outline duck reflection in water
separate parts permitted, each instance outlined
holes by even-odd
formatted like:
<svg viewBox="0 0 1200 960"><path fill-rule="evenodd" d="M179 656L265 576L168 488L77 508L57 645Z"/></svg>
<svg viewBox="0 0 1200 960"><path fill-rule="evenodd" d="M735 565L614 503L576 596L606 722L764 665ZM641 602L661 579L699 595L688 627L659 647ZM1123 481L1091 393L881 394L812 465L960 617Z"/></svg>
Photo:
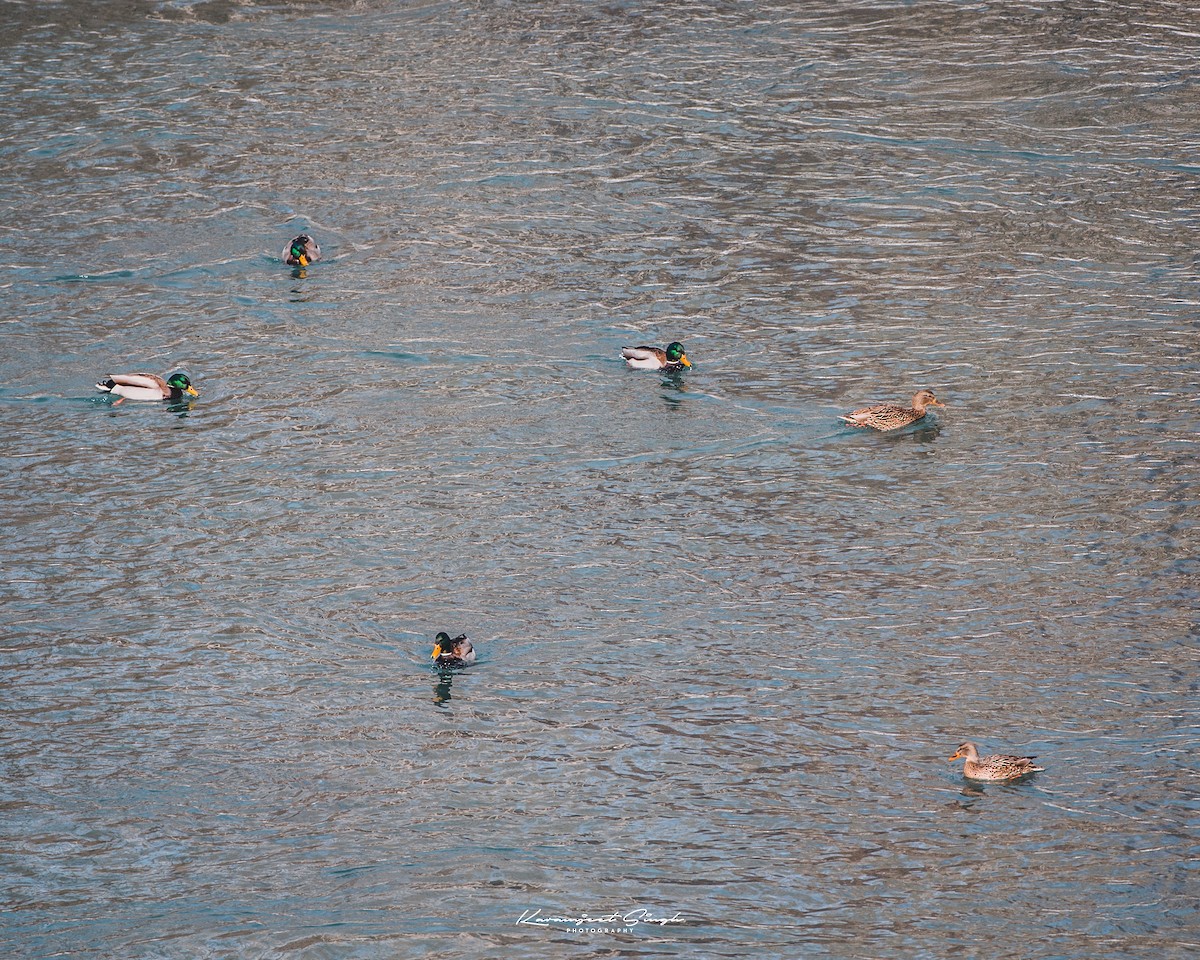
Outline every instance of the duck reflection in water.
<svg viewBox="0 0 1200 960"><path fill-rule="evenodd" d="M921 444L930 443L937 439L941 431L940 426L936 423L928 423L905 430L899 430L884 435L881 439L888 443L914 443Z"/></svg>
<svg viewBox="0 0 1200 960"><path fill-rule="evenodd" d="M452 670L447 669L439 671L438 680L433 689L433 699L435 704L440 706L452 699L451 689L453 684L454 674Z"/></svg>
<svg viewBox="0 0 1200 960"><path fill-rule="evenodd" d="M664 371L662 375L661 384L662 389L661 398L671 412L683 410L684 399L683 395L689 392L685 380L678 371Z"/></svg>
<svg viewBox="0 0 1200 960"><path fill-rule="evenodd" d="M435 638L435 643L432 654L432 659L438 671L438 681L434 688L434 702L440 704L451 699L451 690L454 674L476 662L476 654L472 644L465 634L452 638L445 632L439 632Z"/></svg>

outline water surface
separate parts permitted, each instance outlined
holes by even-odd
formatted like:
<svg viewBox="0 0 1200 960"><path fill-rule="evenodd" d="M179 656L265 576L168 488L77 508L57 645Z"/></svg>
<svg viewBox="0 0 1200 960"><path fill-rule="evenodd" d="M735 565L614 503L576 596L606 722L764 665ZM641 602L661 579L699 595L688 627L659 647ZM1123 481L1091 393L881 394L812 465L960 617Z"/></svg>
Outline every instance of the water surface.
<svg viewBox="0 0 1200 960"><path fill-rule="evenodd" d="M1186 5L456 2L8 4L0 82L0 406L4 596L0 847L5 955L134 958L498 956L921 957L1103 958L1188 957L1200 941L1195 905L1196 736L1198 67L1194 11ZM130 369L187 370L203 396L182 408L98 400L94 380ZM948 404L919 426L884 436L844 428L836 414L928 386ZM1037 753L1047 772L1017 785L971 785L946 758L968 737L990 751ZM696 367L676 378L623 369L620 346L682 339ZM430 670L431 637L442 628L472 636L481 662L449 678ZM326 259L300 274L280 263L279 249L301 230L319 237ZM538 922L618 915L604 924Z"/></svg>

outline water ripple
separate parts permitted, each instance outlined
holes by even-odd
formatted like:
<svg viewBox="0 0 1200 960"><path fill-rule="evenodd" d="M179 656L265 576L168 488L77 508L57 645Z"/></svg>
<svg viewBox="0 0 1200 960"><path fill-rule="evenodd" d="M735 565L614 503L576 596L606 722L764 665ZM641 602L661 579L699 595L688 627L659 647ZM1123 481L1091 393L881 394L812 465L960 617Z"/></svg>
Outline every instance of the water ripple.
<svg viewBox="0 0 1200 960"><path fill-rule="evenodd" d="M569 956L937 956L970 950L990 928L998 957L1184 957L1199 938L1190 891L1188 761L1196 746L1196 263L1194 11L1169 0L1128 6L676 4L475 3L63 3L10 5L1 90L6 214L0 227L3 601L4 933L11 956L311 957L492 956L513 950ZM187 370L203 395L177 408L96 399L95 378L124 369ZM972 785L945 759L966 736L988 749L1036 752L1048 769L1026 783ZM852 431L837 414L928 386L948 404L919 426L887 436ZM696 366L678 378L624 369L621 346L683 339ZM517 922L537 910L545 916L681 914L685 923L597 932ZM429 663L432 636L465 630L480 651L472 669L442 676ZM319 236L326 259L294 273L278 261L283 240L301 230Z"/></svg>

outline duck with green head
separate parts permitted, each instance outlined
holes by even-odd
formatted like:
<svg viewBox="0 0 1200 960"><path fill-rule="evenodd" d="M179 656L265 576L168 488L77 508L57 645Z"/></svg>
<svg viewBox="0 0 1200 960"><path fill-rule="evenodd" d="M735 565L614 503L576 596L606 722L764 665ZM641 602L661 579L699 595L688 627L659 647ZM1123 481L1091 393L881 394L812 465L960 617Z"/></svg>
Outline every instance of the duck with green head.
<svg viewBox="0 0 1200 960"><path fill-rule="evenodd" d="M435 638L435 644L432 654L432 659L439 668L448 669L468 666L476 662L476 655L472 644L465 634L452 638L445 632L439 632Z"/></svg>
<svg viewBox="0 0 1200 960"><path fill-rule="evenodd" d="M304 233L294 238L284 250L283 257L286 263L291 266L305 267L320 259L321 253L319 245L309 236Z"/></svg>
<svg viewBox="0 0 1200 960"><path fill-rule="evenodd" d="M96 389L120 397L119 403L126 399L145 401L179 401L185 394L195 398L199 395L186 374L175 373L165 379L157 375L144 373L111 374L96 383Z"/></svg>
<svg viewBox="0 0 1200 960"><path fill-rule="evenodd" d="M626 361L628 366L633 369L656 370L664 370L670 372L676 372L692 365L686 355L682 344L677 341L669 344L665 349L651 346L624 347L620 354Z"/></svg>

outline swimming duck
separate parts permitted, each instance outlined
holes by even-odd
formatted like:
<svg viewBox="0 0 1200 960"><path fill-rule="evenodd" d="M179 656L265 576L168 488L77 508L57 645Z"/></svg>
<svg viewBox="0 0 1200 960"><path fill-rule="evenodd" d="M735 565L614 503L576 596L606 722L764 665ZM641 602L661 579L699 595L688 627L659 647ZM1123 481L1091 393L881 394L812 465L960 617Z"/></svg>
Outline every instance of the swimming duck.
<svg viewBox="0 0 1200 960"><path fill-rule="evenodd" d="M660 348L645 346L623 348L621 354L630 368L636 369L678 371L685 367L693 366L686 356L683 345L677 341L669 344L665 350Z"/></svg>
<svg viewBox="0 0 1200 960"><path fill-rule="evenodd" d="M151 401L160 401L164 400L179 401L185 394L195 397L199 395L186 374L176 372L166 379L153 374L137 373L110 375L96 383L96 388L101 391L116 395L124 399Z"/></svg>
<svg viewBox="0 0 1200 960"><path fill-rule="evenodd" d="M304 267L320 259L321 253L319 246L312 238L305 234L301 234L291 241L289 245L283 251L283 258L288 265Z"/></svg>
<svg viewBox="0 0 1200 960"><path fill-rule="evenodd" d="M965 759L964 772L965 777L978 780L1000 781L1013 779L1045 770L1033 764L1033 757L1023 757L1004 755L993 755L980 759L976 745L972 742L963 742L949 760Z"/></svg>
<svg viewBox="0 0 1200 960"><path fill-rule="evenodd" d="M465 667L476 662L476 655L471 641L463 634L453 639L445 632L440 632L436 635L432 658L438 667L445 668Z"/></svg>
<svg viewBox="0 0 1200 960"><path fill-rule="evenodd" d="M853 426L871 428L882 431L897 429L919 421L924 418L928 407L944 407L945 405L936 399L933 391L925 389L917 392L912 399L911 407L906 407L896 404L881 404L856 410L840 419Z"/></svg>

